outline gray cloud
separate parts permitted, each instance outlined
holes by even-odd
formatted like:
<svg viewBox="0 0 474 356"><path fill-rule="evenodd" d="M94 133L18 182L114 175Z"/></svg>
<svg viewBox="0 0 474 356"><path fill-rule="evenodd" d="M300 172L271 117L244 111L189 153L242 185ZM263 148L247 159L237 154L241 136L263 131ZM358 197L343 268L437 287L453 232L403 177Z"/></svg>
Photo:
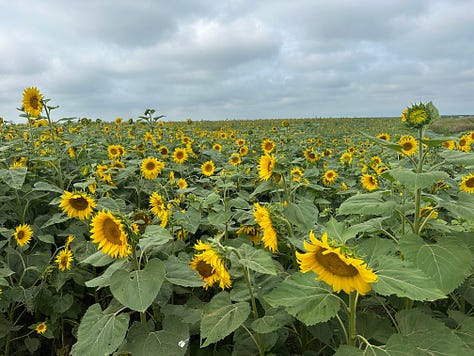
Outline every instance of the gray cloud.
<svg viewBox="0 0 474 356"><path fill-rule="evenodd" d="M137 117L147 108L155 108L171 119L182 120L188 117L199 119L285 117L398 115L405 105L421 100L433 100L442 113L474 113L471 95L474 88L474 29L471 18L474 2L469 0L376 1L370 0L299 1L293 2L281 0L255 2L246 0L213 2L176 0L172 2L145 0L133 2L120 0L68 2L53 0L34 2L21 0L14 2L0 0L0 50L3 56L0 71L0 116L17 121L22 92L25 87L36 86L60 108L55 114L61 117L82 116L107 119Z"/></svg>

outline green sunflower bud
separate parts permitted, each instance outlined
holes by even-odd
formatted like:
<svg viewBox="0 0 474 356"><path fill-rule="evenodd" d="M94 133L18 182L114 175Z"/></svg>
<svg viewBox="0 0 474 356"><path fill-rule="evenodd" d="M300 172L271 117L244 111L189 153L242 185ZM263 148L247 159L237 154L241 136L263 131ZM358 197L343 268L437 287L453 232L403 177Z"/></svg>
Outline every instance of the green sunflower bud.
<svg viewBox="0 0 474 356"><path fill-rule="evenodd" d="M439 118L439 113L437 109L431 101L427 104L421 103L412 105L403 111L402 116L402 121L406 123L410 127L420 128L429 124Z"/></svg>

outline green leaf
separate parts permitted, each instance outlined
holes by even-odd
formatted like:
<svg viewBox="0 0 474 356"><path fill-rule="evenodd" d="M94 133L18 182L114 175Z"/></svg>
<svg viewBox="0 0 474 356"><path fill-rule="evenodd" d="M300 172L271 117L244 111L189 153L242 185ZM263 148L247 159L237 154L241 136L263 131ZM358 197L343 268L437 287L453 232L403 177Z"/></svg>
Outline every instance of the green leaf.
<svg viewBox="0 0 474 356"><path fill-rule="evenodd" d="M291 321L293 320L293 317L286 313L280 310L276 309L274 314L266 315L258 319L254 320L251 324L252 329L259 333L263 334L272 332L277 330L283 327Z"/></svg>
<svg viewBox="0 0 474 356"><path fill-rule="evenodd" d="M111 264L102 274L97 277L85 282L86 287L91 287L96 288L94 287L102 288L110 285L110 279L113 273L119 269L123 268L124 264L125 266L126 259L121 259Z"/></svg>
<svg viewBox="0 0 474 356"><path fill-rule="evenodd" d="M81 265L86 263L96 267L101 267L111 263L112 262L116 260L107 254L105 254L100 250L85 258L84 260L80 261Z"/></svg>
<svg viewBox="0 0 474 356"><path fill-rule="evenodd" d="M316 280L316 275L312 273L304 273L296 272L281 283L267 295L264 298L271 306L276 307L280 306L285 308L286 311L307 325L313 325L321 322L325 322L336 315L340 308L340 301L329 286L323 282Z"/></svg>
<svg viewBox="0 0 474 356"><path fill-rule="evenodd" d="M18 167L20 168L12 169L0 169L0 178L2 178L7 185L16 190L18 190L23 186L26 176L27 172L27 168L25 167Z"/></svg>
<svg viewBox="0 0 474 356"><path fill-rule="evenodd" d="M348 229L343 223L338 221L332 216L329 221L325 225L325 230L329 237L334 239L341 243L345 243L348 240L355 237L357 233L357 231L353 229Z"/></svg>
<svg viewBox="0 0 474 356"><path fill-rule="evenodd" d="M229 211L224 212L220 212L210 211L208 217L207 216L209 223L210 224L214 226L222 224L225 224L232 218L233 212Z"/></svg>
<svg viewBox="0 0 474 356"><path fill-rule="evenodd" d="M42 229L50 226L56 224L64 222L70 219L67 215L63 215L62 213L54 213L49 220L42 225Z"/></svg>
<svg viewBox="0 0 474 356"><path fill-rule="evenodd" d="M201 347L205 347L226 337L242 325L247 319L250 313L250 307L247 302L231 303L229 292L220 292L219 294L215 295L204 309L200 327Z"/></svg>
<svg viewBox="0 0 474 356"><path fill-rule="evenodd" d="M431 301L447 297L445 295L425 273L411 264L396 257L386 256L378 260L378 265L376 268L378 279L376 283L372 284L373 290L379 294L388 296L394 294L400 297L406 297L415 300Z"/></svg>
<svg viewBox="0 0 474 356"><path fill-rule="evenodd" d="M471 194L462 192L459 192L457 200L447 201L449 200L440 200L439 203L440 207L447 209L454 218L457 219L461 218L470 221L474 221L474 200Z"/></svg>
<svg viewBox="0 0 474 356"><path fill-rule="evenodd" d="M50 184L45 182L36 182L34 185L34 186L33 190L41 191L45 191L63 194L64 192L64 190L55 185Z"/></svg>
<svg viewBox="0 0 474 356"><path fill-rule="evenodd" d="M136 271L129 272L125 270L118 270L113 273L110 280L110 289L115 298L123 305L135 311L144 312L152 303L158 294L165 276L165 270L163 262L156 258L149 260L144 269Z"/></svg>
<svg viewBox="0 0 474 356"><path fill-rule="evenodd" d="M375 237L364 239L357 247L357 253L363 255L366 262L369 267L373 267L380 259L386 258L386 256L391 255L397 250L395 243L391 240L385 238Z"/></svg>
<svg viewBox="0 0 474 356"><path fill-rule="evenodd" d="M403 237L400 242L400 246L401 252L428 276L435 281L437 285L445 294L449 294L461 284L466 277L470 275L473 262L471 251L461 240L451 236L444 237L440 237L437 243L428 244L416 235L411 234Z"/></svg>
<svg viewBox="0 0 474 356"><path fill-rule="evenodd" d="M140 239L138 244L140 248L144 251L150 248L163 245L169 241L173 239L169 231L162 227L158 225L148 225L146 228L142 238Z"/></svg>
<svg viewBox="0 0 474 356"><path fill-rule="evenodd" d="M204 281L200 279L198 275L194 270L189 267L189 258L185 261L176 257L177 256L172 255L165 261L166 273L166 278L170 283L186 287L201 287L204 285Z"/></svg>
<svg viewBox="0 0 474 356"><path fill-rule="evenodd" d="M104 355L113 353L124 340L128 327L130 316L126 313L117 314L113 313L104 313L99 304L94 304L88 308L80 323L77 336L77 341L73 346L71 352L71 356L91 356Z"/></svg>
<svg viewBox="0 0 474 356"><path fill-rule="evenodd" d="M451 150L445 150L440 153L440 156L446 160L446 161L460 165L471 165L472 167L474 160L474 153L470 152L463 152Z"/></svg>
<svg viewBox="0 0 474 356"><path fill-rule="evenodd" d="M265 274L276 275L276 270L275 266L273 262L272 255L269 251L258 249L246 244L242 244L238 249L242 257L239 261L239 263L248 268L257 272Z"/></svg>
<svg viewBox="0 0 474 356"><path fill-rule="evenodd" d="M177 211L173 213L173 217L176 221L177 225L181 226L185 229L191 234L195 234L198 229L201 222L201 213L195 208L191 207L185 212Z"/></svg>
<svg viewBox="0 0 474 356"><path fill-rule="evenodd" d="M400 329L400 334L395 334L390 337L386 345L386 349L390 355L437 355L470 355L473 353L452 330L445 326L442 322L432 318L419 310L415 309L409 310L402 310L395 316Z"/></svg>
<svg viewBox="0 0 474 356"><path fill-rule="evenodd" d="M97 210L104 210L102 209L118 212L123 211L126 207L126 203L124 200L120 199L113 199L109 197L101 197L97 202Z"/></svg>
<svg viewBox="0 0 474 356"><path fill-rule="evenodd" d="M356 195L349 198L340 205L337 215L346 215L350 214L363 215L367 215L386 216L392 214L392 210L396 204L394 201L384 201L383 197L389 192L386 191L380 191L376 192Z"/></svg>
<svg viewBox="0 0 474 356"><path fill-rule="evenodd" d="M289 203L284 209L283 213L287 220L293 224L298 226L304 231L309 231L316 225L317 219L319 213L317 207L310 201L302 201L298 203Z"/></svg>
<svg viewBox="0 0 474 356"><path fill-rule="evenodd" d="M464 344L472 350L474 350L474 317L467 317L467 315L461 323L460 326L455 332L458 337L464 342Z"/></svg>
<svg viewBox="0 0 474 356"><path fill-rule="evenodd" d="M389 175L406 187L410 189L423 189L431 186L435 184L439 181L444 179L448 177L448 173L441 171L432 171L428 172L416 173L411 170L407 169L403 169L399 169L391 170L384 172L384 173Z"/></svg>

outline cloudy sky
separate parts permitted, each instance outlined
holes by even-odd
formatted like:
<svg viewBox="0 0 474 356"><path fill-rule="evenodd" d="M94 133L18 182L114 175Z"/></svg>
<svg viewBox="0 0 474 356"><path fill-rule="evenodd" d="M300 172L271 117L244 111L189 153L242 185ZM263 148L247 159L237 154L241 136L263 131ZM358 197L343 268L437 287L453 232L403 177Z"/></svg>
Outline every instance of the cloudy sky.
<svg viewBox="0 0 474 356"><path fill-rule="evenodd" d="M136 118L148 107L172 120L256 119L261 118L397 116L410 103L432 100L442 114L474 114L474 0L235 0L231 1L183 0L22 1L0 0L0 116L17 123L23 88L35 86L60 109L54 112L54 117L84 117L112 120L117 117Z"/></svg>

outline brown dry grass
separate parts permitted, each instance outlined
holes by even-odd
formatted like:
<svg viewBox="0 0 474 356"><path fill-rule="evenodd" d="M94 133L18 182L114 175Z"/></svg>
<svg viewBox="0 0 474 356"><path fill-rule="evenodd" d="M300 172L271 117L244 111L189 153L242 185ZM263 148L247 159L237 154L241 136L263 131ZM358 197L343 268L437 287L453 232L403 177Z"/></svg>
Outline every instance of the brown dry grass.
<svg viewBox="0 0 474 356"><path fill-rule="evenodd" d="M448 135L457 134L463 132L470 131L474 130L474 116L463 116L461 117L443 117L436 121L431 127L432 130L439 134L444 134Z"/></svg>

